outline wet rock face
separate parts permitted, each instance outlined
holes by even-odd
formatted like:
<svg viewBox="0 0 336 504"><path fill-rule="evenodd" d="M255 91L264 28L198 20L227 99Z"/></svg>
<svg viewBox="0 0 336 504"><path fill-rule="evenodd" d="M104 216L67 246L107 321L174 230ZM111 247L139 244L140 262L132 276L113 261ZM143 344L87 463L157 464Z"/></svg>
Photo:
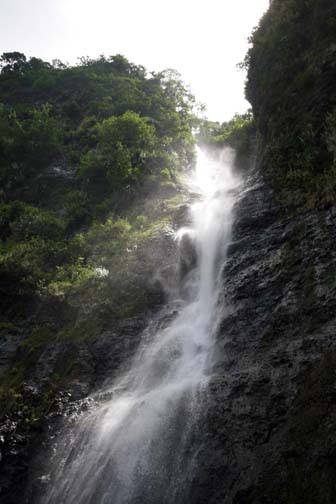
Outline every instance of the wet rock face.
<svg viewBox="0 0 336 504"><path fill-rule="evenodd" d="M0 335L0 377L5 374L9 367L17 349L24 337L24 333L16 331L12 331L8 330L9 331L3 331L3 334Z"/></svg>
<svg viewBox="0 0 336 504"><path fill-rule="evenodd" d="M123 365L127 366L140 341L142 332L148 324L149 312L140 316L118 321L111 328L92 340L81 342L51 342L42 354L31 376L30 383L23 386L22 404L28 404L30 408L38 407L42 400L43 385L54 368L59 370L62 360L66 366L71 355L73 367L77 368L76 378L68 382L66 390L57 392L50 411L46 416L44 424L31 425L25 421L26 411L18 411L3 418L0 425L0 504L25 504L38 502L37 496L49 482L45 479L46 461L42 456L50 449L50 443L62 426L62 418L82 409L86 402L85 398L91 391L102 387L108 378L110 382L121 370Z"/></svg>
<svg viewBox="0 0 336 504"><path fill-rule="evenodd" d="M197 253L195 241L194 241L192 236L189 233L185 233L181 238L180 242L179 259L179 278L181 283L189 273L196 267L197 261Z"/></svg>
<svg viewBox="0 0 336 504"><path fill-rule="evenodd" d="M215 351L216 362L208 393L201 397L204 415L194 436L197 467L190 493L184 501L193 504L245 504L336 503L336 298L336 209L312 210L290 218L276 202L273 193L255 172L247 181L236 206L232 240L223 274L222 315ZM42 381L56 360L64 354L73 353L82 368L78 380L72 383L68 397L59 399L59 414L61 419L63 405L68 400L76 407L89 391L103 386L106 378L113 379L134 352L150 317L147 312L142 315L123 320L87 343L69 348L66 343L47 348L36 369L36 379ZM27 440L16 427L21 419L9 419L0 428L0 446L5 462L0 478L5 503L34 502L34 492L43 492L42 469L31 479L29 492L24 496L22 490L27 472L39 446L27 446ZM187 243L185 257L193 260L193 250ZM13 490L13 473L20 492ZM170 238L162 237L165 249ZM48 438L50 421L48 420L45 434ZM28 388L25 393L34 395L35 391ZM42 433L38 433L37 440L42 439Z"/></svg>
<svg viewBox="0 0 336 504"><path fill-rule="evenodd" d="M116 373L121 371L121 365L129 365L129 359L134 353L140 342L141 335L147 324L147 317L135 317L133 318L120 321L119 325L112 329L103 333L90 343L89 350L95 365L95 372L93 373L95 384L94 388L98 388L107 380L112 381Z"/></svg>
<svg viewBox="0 0 336 504"><path fill-rule="evenodd" d="M223 320L219 331L216 350L217 361L208 399L203 431L205 441L200 457L200 472L194 485L192 503L284 503L293 502L329 503L336 501L336 373L336 318L336 209L308 211L294 218L286 218L284 212L275 202L271 191L255 176L248 181L249 188L244 191L237 206L233 236L223 277Z"/></svg>
<svg viewBox="0 0 336 504"><path fill-rule="evenodd" d="M179 279L178 262L179 250L173 227L165 225L147 239L142 241L133 252L134 260L128 269L134 281L133 289L126 298L130 303L131 310L125 311L125 315L113 316L101 331L94 336L64 339L51 336L29 374L29 387L37 391L33 394L24 391L18 409L0 420L0 504L17 504L31 502L36 502L35 491L41 492L48 481L44 479L46 459L37 468L42 442L45 452L50 445L48 439L53 437L60 428L62 416L66 415L64 404L70 403L76 409L90 393L108 384L128 366L141 340L144 329L148 326L167 299L178 287ZM0 335L0 374L6 372L20 350L19 344L29 335L29 331L19 333L15 328L16 332L7 337L7 332ZM43 405L44 390L50 388L54 375L66 376L55 391L55 395L45 420L39 421L38 426L24 420L28 410ZM100 305L94 295L89 301L89 308L95 321ZM188 207L185 205L179 213L179 222L186 216ZM53 416L59 416L59 425L54 425ZM111 303L109 310L113 315L115 306ZM52 307L57 315L61 319L57 307ZM85 306L80 307L85 311Z"/></svg>

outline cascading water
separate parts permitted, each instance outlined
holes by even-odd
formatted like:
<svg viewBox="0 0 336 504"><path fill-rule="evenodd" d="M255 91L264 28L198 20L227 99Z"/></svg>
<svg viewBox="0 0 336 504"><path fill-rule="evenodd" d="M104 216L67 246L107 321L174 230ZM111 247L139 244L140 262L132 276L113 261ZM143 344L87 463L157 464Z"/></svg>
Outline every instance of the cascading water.
<svg viewBox="0 0 336 504"><path fill-rule="evenodd" d="M198 201L190 207L192 225L177 232L177 239L188 233L194 242L197 253L197 266L185 281L188 285L188 299L179 303L180 308L166 327L159 329L142 345L129 370L108 391L104 391L105 400L81 419L65 440L64 447L55 455L54 481L48 495L42 500L51 504L124 504L128 503L165 504L186 502L185 489L192 482L194 453L193 431L198 417L200 401L210 375L213 344L219 315L218 300L221 273L230 236L234 198L233 190L237 185L237 179L232 175L233 153L226 150L220 160L211 158L199 150L196 169L189 181L190 189L199 195Z"/></svg>

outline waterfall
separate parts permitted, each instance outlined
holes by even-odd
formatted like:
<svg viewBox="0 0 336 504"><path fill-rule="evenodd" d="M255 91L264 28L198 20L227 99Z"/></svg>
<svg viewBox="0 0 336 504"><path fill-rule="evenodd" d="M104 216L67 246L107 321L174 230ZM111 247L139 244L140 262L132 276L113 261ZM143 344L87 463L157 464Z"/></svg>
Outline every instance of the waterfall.
<svg viewBox="0 0 336 504"><path fill-rule="evenodd" d="M188 295L179 304L179 308L168 324L157 324L156 330L140 348L128 371L115 382L104 394L105 400L81 418L64 441L64 446L56 455L54 461L54 480L49 492L43 501L52 504L125 504L129 503L164 504L186 502L182 488L192 482L195 445L193 434L201 405L201 400L211 373L212 352L219 315L218 298L220 290L221 270L225 261L226 249L229 242L232 220L232 210L237 179L232 175L233 153L226 150L219 159L209 157L199 149L196 169L187 180L191 191L198 194L197 202L190 206L191 220L190 227L179 230L177 234L178 241L187 233L197 250L197 266L184 280L188 285Z"/></svg>

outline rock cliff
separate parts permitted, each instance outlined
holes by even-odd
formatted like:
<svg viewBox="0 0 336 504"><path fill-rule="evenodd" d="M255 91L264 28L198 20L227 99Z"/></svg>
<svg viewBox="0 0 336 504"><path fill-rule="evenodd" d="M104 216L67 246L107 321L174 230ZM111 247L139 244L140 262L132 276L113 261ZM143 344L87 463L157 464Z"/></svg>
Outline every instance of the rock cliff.
<svg viewBox="0 0 336 504"><path fill-rule="evenodd" d="M245 188L237 205L233 237L223 278L223 320L217 339L216 368L200 433L204 441L199 457L200 473L195 480L191 503L333 503L336 499L335 467L336 447L336 347L336 253L335 145L336 9L333 1L274 0L251 39L252 45L245 62L248 68L247 96L252 104L258 133L257 160L246 175Z"/></svg>
<svg viewBox="0 0 336 504"><path fill-rule="evenodd" d="M336 256L333 244L336 238L335 219L336 208L326 210L311 210L289 219L280 205L275 202L274 192L254 173L237 206L233 240L224 274L224 297L225 315L219 332L216 351L216 368L205 408L206 414L200 433L204 441L200 456L201 473L195 482L191 501L198 503L286 503L290 502L331 503L335 501L335 482L336 424L335 416L336 302L336 285L335 278Z"/></svg>

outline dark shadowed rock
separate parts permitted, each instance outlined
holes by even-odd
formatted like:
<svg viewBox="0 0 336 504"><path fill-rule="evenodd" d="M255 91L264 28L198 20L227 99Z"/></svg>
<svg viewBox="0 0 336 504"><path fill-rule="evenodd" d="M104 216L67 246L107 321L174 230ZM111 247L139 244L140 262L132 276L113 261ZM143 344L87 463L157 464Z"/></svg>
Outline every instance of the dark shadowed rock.
<svg viewBox="0 0 336 504"><path fill-rule="evenodd" d="M179 249L179 272L180 282L182 282L185 277L196 267L197 261L197 253L195 243L193 237L189 233L185 232L182 236L180 240Z"/></svg>
<svg viewBox="0 0 336 504"><path fill-rule="evenodd" d="M335 208L308 211L290 220L275 202L271 190L257 177L251 179L237 206L233 237L223 277L223 296L224 316L217 339L215 373L211 383L209 396L204 406L205 416L201 434L204 442L199 458L200 472L197 476L191 502L199 504L232 503L286 503L290 502L331 503L335 501L335 459L336 447L335 394L336 381L334 367L336 356L336 251L334 245L336 238Z"/></svg>

